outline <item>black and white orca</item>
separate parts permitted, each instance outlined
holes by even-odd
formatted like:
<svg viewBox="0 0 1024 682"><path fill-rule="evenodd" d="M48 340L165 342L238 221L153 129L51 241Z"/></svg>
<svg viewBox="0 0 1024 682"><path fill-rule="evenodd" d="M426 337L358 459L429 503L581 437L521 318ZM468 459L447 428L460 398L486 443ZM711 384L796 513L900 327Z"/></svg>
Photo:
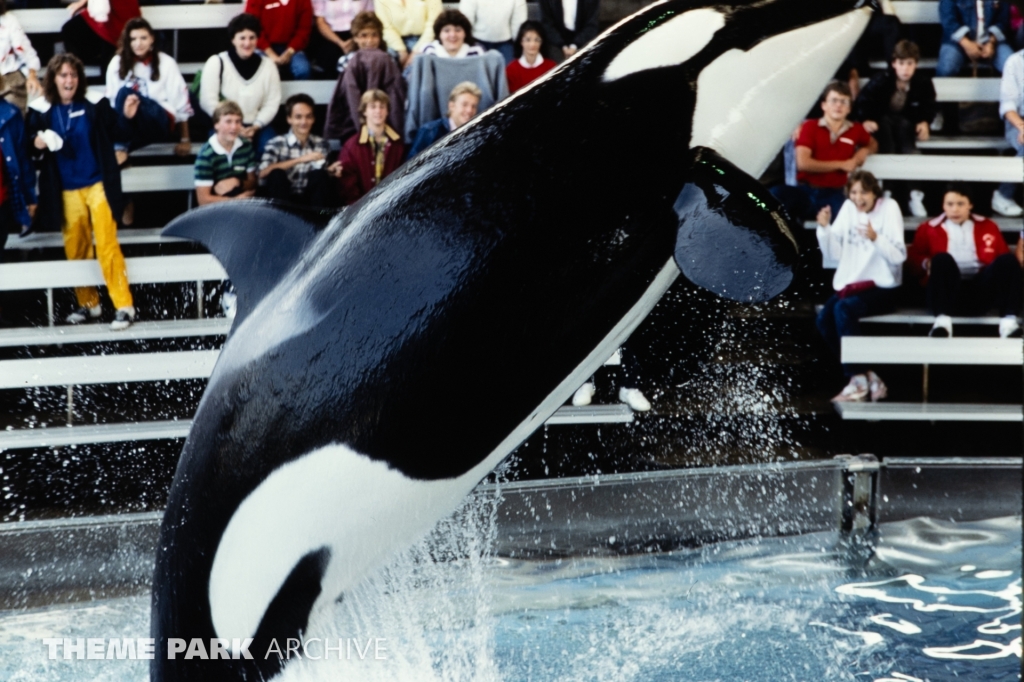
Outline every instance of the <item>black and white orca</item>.
<svg viewBox="0 0 1024 682"><path fill-rule="evenodd" d="M175 476L161 533L153 589L152 628L161 653L168 638L253 640L253 659L155 658L153 681L270 680L282 667L277 656L263 657L270 641L302 636L312 610L335 601L369 572L422 536L570 396L630 334L679 274L732 300L765 301L788 286L796 259L795 240L777 203L756 181L861 34L872 10L856 0L665 0L623 20L566 63L422 153L356 204L335 215L301 213L259 202L224 203L184 215L164 232L201 241L220 259L239 291L239 311L200 406Z"/></svg>

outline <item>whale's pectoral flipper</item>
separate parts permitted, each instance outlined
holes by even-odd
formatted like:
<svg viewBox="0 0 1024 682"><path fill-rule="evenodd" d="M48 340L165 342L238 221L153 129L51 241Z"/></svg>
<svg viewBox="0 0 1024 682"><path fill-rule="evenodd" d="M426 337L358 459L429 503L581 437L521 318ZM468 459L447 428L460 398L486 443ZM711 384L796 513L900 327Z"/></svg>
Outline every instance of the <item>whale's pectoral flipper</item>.
<svg viewBox="0 0 1024 682"><path fill-rule="evenodd" d="M220 261L237 290L238 300L235 328L295 264L306 247L338 212L306 210L263 201L232 201L218 203L189 212L172 221L161 234L199 241Z"/></svg>
<svg viewBox="0 0 1024 682"><path fill-rule="evenodd" d="M691 181L685 185L674 205L679 221L675 253L676 263L690 281L728 299L752 302L767 300L782 292L792 280L797 258L797 246L781 205L761 184L711 149L699 148L695 150L694 170Z"/></svg>

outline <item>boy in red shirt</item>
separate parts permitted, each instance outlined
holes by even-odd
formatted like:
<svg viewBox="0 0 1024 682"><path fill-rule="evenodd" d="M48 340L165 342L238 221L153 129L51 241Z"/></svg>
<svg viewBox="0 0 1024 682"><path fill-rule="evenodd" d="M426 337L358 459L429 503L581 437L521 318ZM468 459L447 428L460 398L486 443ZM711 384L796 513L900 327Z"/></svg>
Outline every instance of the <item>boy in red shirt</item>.
<svg viewBox="0 0 1024 682"><path fill-rule="evenodd" d="M868 156L877 151L877 143L860 123L848 120L852 99L848 84L833 80L825 89L821 102L823 118L806 120L799 130L796 142L797 187L777 186L770 190L787 209L793 219L801 221L814 219L822 207L830 206L832 216L837 215L845 199L844 190L849 173L862 165Z"/></svg>
<svg viewBox="0 0 1024 682"><path fill-rule="evenodd" d="M996 224L991 220L971 213L973 206L966 188L952 184L943 196L943 214L920 225L908 250L907 265L926 288L928 305L936 318L929 337L949 337L953 336L951 315L961 309L974 314L983 312L994 303L1000 314L999 335L1003 338L1023 336L1018 317L1022 299L1021 265L1010 251Z"/></svg>
<svg viewBox="0 0 1024 682"><path fill-rule="evenodd" d="M279 67L282 79L304 80L309 78L311 71L310 64L304 52L309 42L314 20L311 0L292 0L286 3L275 0L246 0L245 12L258 18L263 29L258 38L257 48Z"/></svg>

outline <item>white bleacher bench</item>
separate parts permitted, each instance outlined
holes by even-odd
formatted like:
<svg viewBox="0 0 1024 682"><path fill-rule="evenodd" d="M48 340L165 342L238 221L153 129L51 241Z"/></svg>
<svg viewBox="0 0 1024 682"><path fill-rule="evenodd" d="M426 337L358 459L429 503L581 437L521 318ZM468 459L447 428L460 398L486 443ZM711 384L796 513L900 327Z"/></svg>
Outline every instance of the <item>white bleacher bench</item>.
<svg viewBox="0 0 1024 682"><path fill-rule="evenodd" d="M205 379L209 377L219 355L219 350L192 351L23 359L0 361L0 389L13 389L52 386L66 386L192 379Z"/></svg>
<svg viewBox="0 0 1024 682"><path fill-rule="evenodd" d="M996 404L925 403L867 402L836 403L836 409L843 420L874 421L945 421L996 422L1024 422L1024 410L1021 405Z"/></svg>
<svg viewBox="0 0 1024 682"><path fill-rule="evenodd" d="M955 365L991 365L1024 366L1024 344L1021 339L982 338L964 337L942 338L891 336L847 336L842 339L842 362L854 364Z"/></svg>
<svg viewBox="0 0 1024 682"><path fill-rule="evenodd" d="M0 329L0 347L13 347L87 343L207 336L225 336L230 330L232 321L225 318L207 318L202 319L167 320L136 322L126 330L112 331L105 324L94 324L64 325L44 327L20 327Z"/></svg>
<svg viewBox="0 0 1024 682"><path fill-rule="evenodd" d="M146 6L141 7L142 16L157 30L201 29L226 27L229 21L244 9L244 4L201 4L185 6L180 5ZM63 25L70 18L67 10L62 8L46 9L13 10L12 14L16 16L26 33L59 33Z"/></svg>
<svg viewBox="0 0 1024 682"><path fill-rule="evenodd" d="M1000 231L1006 233L1016 235L1021 228L1022 222L1020 217L1012 218L1001 216L993 216L989 219L996 223ZM920 223L928 219L913 216L903 215L905 231L910 232L915 231ZM816 229L818 226L815 220L809 220L804 223L805 229ZM1007 242L1012 245L1016 243L1016 237Z"/></svg>
<svg viewBox="0 0 1024 682"><path fill-rule="evenodd" d="M1006 137L978 136L958 136L952 137L936 136L924 141L919 141L915 144L919 150L965 150L970 151L987 150L1004 151L1012 148Z"/></svg>
<svg viewBox="0 0 1024 682"><path fill-rule="evenodd" d="M1001 79L997 77L971 78L967 77L937 77L932 79L936 92L936 100L942 102L998 102L1000 97L1000 87Z"/></svg>
<svg viewBox="0 0 1024 682"><path fill-rule="evenodd" d="M892 324L918 324L932 326L935 316L922 309L906 309L887 314L864 317L859 320L863 323ZM954 325L998 325L1001 318L994 315L951 318Z"/></svg>
<svg viewBox="0 0 1024 682"><path fill-rule="evenodd" d="M44 232L40 233L32 233L24 237L20 237L16 234L7 235L5 249L27 250L45 248L63 248L64 244L62 234L53 232ZM118 231L118 240L121 245L140 244L173 243L190 241L180 238L161 235L163 228L126 228Z"/></svg>
<svg viewBox="0 0 1024 682"><path fill-rule="evenodd" d="M939 19L938 2L934 0L930 1L910 0L894 0L893 5L896 15L903 24L926 24L939 23Z"/></svg>
<svg viewBox="0 0 1024 682"><path fill-rule="evenodd" d="M862 169L872 172L879 179L944 181L1011 182L1020 183L1024 177L1024 159L1017 157L994 157L931 155L909 155L878 154L867 157Z"/></svg>

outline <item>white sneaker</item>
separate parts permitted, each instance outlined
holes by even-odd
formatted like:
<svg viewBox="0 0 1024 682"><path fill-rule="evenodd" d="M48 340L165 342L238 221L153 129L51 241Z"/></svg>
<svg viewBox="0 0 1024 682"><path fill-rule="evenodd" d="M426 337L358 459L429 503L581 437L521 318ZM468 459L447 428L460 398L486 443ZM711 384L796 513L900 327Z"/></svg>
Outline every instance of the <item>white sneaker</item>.
<svg viewBox="0 0 1024 682"><path fill-rule="evenodd" d="M851 377L850 382L840 393L833 397L831 401L835 403L840 402L863 402L870 395L870 387L868 378L864 375L861 374Z"/></svg>
<svg viewBox="0 0 1024 682"><path fill-rule="evenodd" d="M572 405L577 406L586 406L591 404L596 389L594 383L590 382L586 382L575 392L572 398Z"/></svg>
<svg viewBox="0 0 1024 682"><path fill-rule="evenodd" d="M232 291L226 291L222 294L221 305L222 310L228 319L234 319L236 315L237 301L237 295L235 291L231 290Z"/></svg>
<svg viewBox="0 0 1024 682"><path fill-rule="evenodd" d="M938 315L935 319L933 326L929 333L929 337L936 338L949 338L953 336L952 321L951 317L947 315Z"/></svg>
<svg viewBox="0 0 1024 682"><path fill-rule="evenodd" d="M115 318L109 327L111 331L119 331L127 329L133 322L136 313L134 307L127 307L116 310Z"/></svg>
<svg viewBox="0 0 1024 682"><path fill-rule="evenodd" d="M1011 198L1005 197L997 190L995 190L992 197L992 207L993 211L1005 217L1018 217L1024 214L1024 209Z"/></svg>
<svg viewBox="0 0 1024 682"><path fill-rule="evenodd" d="M938 112L929 126L932 132L937 132L941 131L944 125L944 116L942 112Z"/></svg>
<svg viewBox="0 0 1024 682"><path fill-rule="evenodd" d="M633 388L620 388L619 393L619 401L626 404L633 410L639 412L645 412L651 410L651 405L639 389Z"/></svg>
<svg viewBox="0 0 1024 682"><path fill-rule="evenodd" d="M927 211L923 203L924 193L919 190L914 190L910 192L910 199L908 203L908 206L912 216L919 218L924 218L928 216Z"/></svg>
<svg viewBox="0 0 1024 682"><path fill-rule="evenodd" d="M1009 315L1000 319L999 324L999 334L1000 338L1020 338L1024 333L1017 317L1013 315Z"/></svg>
<svg viewBox="0 0 1024 682"><path fill-rule="evenodd" d="M66 317L65 321L70 324L79 324L88 320L94 320L100 317L102 313L102 307L98 305L93 307L86 307L82 306L77 309Z"/></svg>

